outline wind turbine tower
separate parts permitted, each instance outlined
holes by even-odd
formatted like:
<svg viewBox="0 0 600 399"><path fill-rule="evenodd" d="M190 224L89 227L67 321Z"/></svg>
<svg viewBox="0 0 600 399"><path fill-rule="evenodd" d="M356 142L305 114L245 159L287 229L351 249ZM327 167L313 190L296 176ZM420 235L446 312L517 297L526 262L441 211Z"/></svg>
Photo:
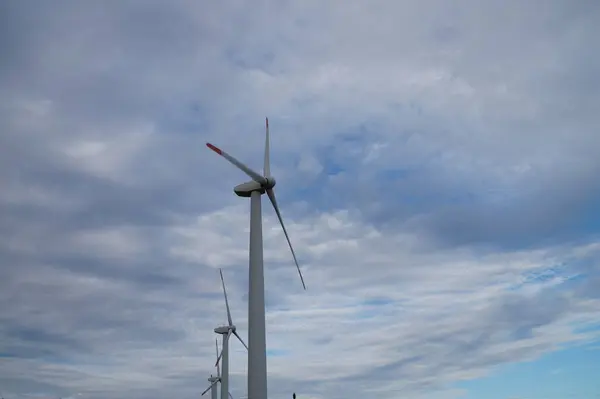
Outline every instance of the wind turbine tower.
<svg viewBox="0 0 600 399"><path fill-rule="evenodd" d="M214 377L211 373L211 377L207 380L211 383L209 387L202 395L209 390L211 391L211 399L218 399L217 384L221 379L220 376Z"/></svg>
<svg viewBox="0 0 600 399"><path fill-rule="evenodd" d="M270 143L268 117L266 118L265 137L264 167L262 175L251 169L224 151L210 143L206 144L209 148L227 160L249 176L252 180L241 184L235 187L234 191L239 197L250 198L250 233L249 256L249 281L248 336L249 344L248 367L248 399L267 399L267 370L266 347L264 275L262 224L261 196L266 193L278 218L293 256L304 290L306 287L300 269L277 203L274 190L277 181L270 175Z"/></svg>
<svg viewBox="0 0 600 399"><path fill-rule="evenodd" d="M215 328L214 332L223 336L223 342L221 352L218 356L216 364L217 368L221 359L222 359L221 366L221 399L228 399L229 389L229 339L232 334L235 335L248 351L248 347L237 332L236 327L233 323L231 315L225 286L222 271L223 270L219 269L222 285L225 301L228 321L228 325Z"/></svg>
<svg viewBox="0 0 600 399"><path fill-rule="evenodd" d="M217 383L221 381L221 377L220 372L218 365L216 367L217 372L217 376L215 377L211 374L210 378L207 379L210 383L209 387L200 395L202 396L207 393L210 389L211 393L211 399L217 399ZM218 358L219 355L217 339L215 338L216 357Z"/></svg>

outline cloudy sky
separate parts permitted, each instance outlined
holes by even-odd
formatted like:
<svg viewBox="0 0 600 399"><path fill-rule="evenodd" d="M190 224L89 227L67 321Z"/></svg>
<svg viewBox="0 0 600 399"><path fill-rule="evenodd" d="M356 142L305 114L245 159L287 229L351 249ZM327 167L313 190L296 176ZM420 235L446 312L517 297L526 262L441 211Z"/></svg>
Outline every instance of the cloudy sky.
<svg viewBox="0 0 600 399"><path fill-rule="evenodd" d="M263 201L270 397L305 399L392 398L475 399L587 399L600 397L600 385L593 376L600 366L600 138L600 53L596 50L600 27L599 1L357 0L252 1L148 0L64 1L2 0L0 14L0 391L5 399L27 398L119 399L198 398L214 368L214 327L227 321L217 268L223 269L235 322L244 338L247 333L248 201L235 196L231 189L247 177L205 147L208 140L258 169L262 164L265 116L269 116L272 139L272 171L277 180L279 202L308 286L304 292L273 211ZM246 352L238 342L231 342L231 393L238 399L246 394Z"/></svg>

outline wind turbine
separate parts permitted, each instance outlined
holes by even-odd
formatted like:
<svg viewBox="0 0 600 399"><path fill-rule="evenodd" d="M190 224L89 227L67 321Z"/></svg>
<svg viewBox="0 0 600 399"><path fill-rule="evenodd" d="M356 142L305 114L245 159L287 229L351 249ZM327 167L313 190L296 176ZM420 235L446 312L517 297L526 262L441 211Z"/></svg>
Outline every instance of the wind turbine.
<svg viewBox="0 0 600 399"><path fill-rule="evenodd" d="M223 270L219 269L225 301L228 321L228 326L221 326L214 329L214 332L223 336L223 342L221 352L218 356L215 366L218 366L222 357L221 369L222 373L221 380L221 399L228 399L228 394L230 395L228 390L229 384L229 339L232 334L235 335L248 351L248 347L244 342L236 330L236 326L233 324L231 315L225 286L222 271Z"/></svg>
<svg viewBox="0 0 600 399"><path fill-rule="evenodd" d="M284 225L276 199L274 189L276 181L270 174L270 143L268 119L266 117L266 132L263 175L252 170L230 155L210 143L205 144L211 149L248 175L253 180L240 184L234 188L234 192L241 197L249 197L251 201L250 225L249 264L249 289L248 334L249 344L248 367L248 399L267 399L267 372L266 349L264 277L262 228L261 196L266 193L269 198L281 225L296 265L304 289L307 289L286 229Z"/></svg>
<svg viewBox="0 0 600 399"><path fill-rule="evenodd" d="M217 377L215 377L211 374L210 378L208 380L210 383L209 387L203 392L202 392L201 396L205 395L210 389L211 393L211 399L217 399L217 383L221 381L221 377L220 372L218 365L216 365L217 373ZM217 360L219 356L218 345L217 339L215 337L215 344L216 352Z"/></svg>

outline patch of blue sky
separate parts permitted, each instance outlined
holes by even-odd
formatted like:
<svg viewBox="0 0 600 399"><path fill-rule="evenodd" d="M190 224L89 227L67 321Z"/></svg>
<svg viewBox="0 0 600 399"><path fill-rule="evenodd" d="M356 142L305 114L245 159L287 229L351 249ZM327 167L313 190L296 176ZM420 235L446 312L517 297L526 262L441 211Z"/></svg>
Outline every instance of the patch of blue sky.
<svg viewBox="0 0 600 399"><path fill-rule="evenodd" d="M380 316L389 306L394 305L394 301L388 298L380 297L374 297L361 301L355 305L357 310L354 316L355 317L362 320L369 319Z"/></svg>
<svg viewBox="0 0 600 399"><path fill-rule="evenodd" d="M576 327L574 330L576 334L592 333L596 332L600 337L600 320L598 323L592 324L588 324L580 327ZM600 359L599 357L599 361L600 363ZM599 366L600 368L600 364L599 362Z"/></svg>
<svg viewBox="0 0 600 399"><path fill-rule="evenodd" d="M280 357L290 355L291 352L289 350L283 349L267 349L267 351L266 352L268 357Z"/></svg>
<svg viewBox="0 0 600 399"><path fill-rule="evenodd" d="M566 277L567 272L563 266L557 266L555 267L550 267L546 269L531 272L526 274L524 279L523 284L541 284L549 282L554 281L558 278L562 277Z"/></svg>
<svg viewBox="0 0 600 399"><path fill-rule="evenodd" d="M315 155L323 170L318 175L313 177L307 185L298 184L293 186L288 184L277 193L281 196L281 202L299 198L311 199L311 209L325 211L339 208L344 206L348 200L347 196L340 195L331 191L331 178L346 173L352 174L356 169L352 164L336 157L331 157L327 153L332 148L326 148L317 151Z"/></svg>
<svg viewBox="0 0 600 399"><path fill-rule="evenodd" d="M575 285L580 283L584 281L590 277L587 273L575 273L577 274L572 274L568 276L569 277L565 279L561 285L562 288L572 288L574 284Z"/></svg>
<svg viewBox="0 0 600 399"><path fill-rule="evenodd" d="M547 354L533 361L513 364L500 367L493 371L487 376L476 380L459 382L455 387L463 389L467 392L461 399L473 399L477 398L496 399L521 398L534 399L590 399L600 397L600 381L597 377L600 369L600 352L588 346L577 346Z"/></svg>
<svg viewBox="0 0 600 399"><path fill-rule="evenodd" d="M366 320L375 318L380 316L381 312L378 311L372 308L368 308L370 309L362 309L358 310L354 316L355 319L362 320Z"/></svg>
<svg viewBox="0 0 600 399"><path fill-rule="evenodd" d="M580 210L577 215L572 224L573 228L582 235L586 235L588 239L590 234L596 235L600 234L600 208L597 203L600 203L600 188L599 188L588 194L586 203L580 205Z"/></svg>
<svg viewBox="0 0 600 399"><path fill-rule="evenodd" d="M336 209L348 206L349 202L358 200L355 195L340 195L334 179L354 180L365 190L375 190L391 182L405 179L418 171L406 168L376 170L367 172L360 170L363 166L360 161L364 158L366 150L374 141L373 137L367 136L360 132L361 127L356 127L357 131L349 131L340 133L334 143L316 150L314 154L322 168L321 172L306 185L300 185L295 188L287 187L287 192L282 194L291 198L311 198L311 207L321 210L327 210ZM398 198L402 201L411 201L415 204L424 204L428 199L409 194ZM358 182L366 177L370 178L370 182ZM369 194L364 191L360 194Z"/></svg>
<svg viewBox="0 0 600 399"><path fill-rule="evenodd" d="M321 174L325 177L334 176L344 172L348 169L347 168L338 163L332 161L327 159L328 158L323 158L321 163L323 168L323 170Z"/></svg>
<svg viewBox="0 0 600 399"><path fill-rule="evenodd" d="M593 209L583 214L580 226L582 233L593 234L600 234L600 210L597 206Z"/></svg>
<svg viewBox="0 0 600 399"><path fill-rule="evenodd" d="M552 283L561 282L568 278L567 274L558 269L550 267L546 269L533 271L523 274L521 281L518 282L507 287L506 291L517 291L527 287L533 286L552 285Z"/></svg>
<svg viewBox="0 0 600 399"><path fill-rule="evenodd" d="M555 289L572 289L578 284L586 281L590 276L590 272L588 268L589 259L581 260L569 260L539 269L523 274L521 281L508 287L507 291L515 291L523 288L527 286L543 285L547 287L551 286Z"/></svg>
<svg viewBox="0 0 600 399"><path fill-rule="evenodd" d="M392 300L388 298L380 297L375 297L377 298L372 298L364 300L361 305L370 306L381 306L393 304L393 300Z"/></svg>

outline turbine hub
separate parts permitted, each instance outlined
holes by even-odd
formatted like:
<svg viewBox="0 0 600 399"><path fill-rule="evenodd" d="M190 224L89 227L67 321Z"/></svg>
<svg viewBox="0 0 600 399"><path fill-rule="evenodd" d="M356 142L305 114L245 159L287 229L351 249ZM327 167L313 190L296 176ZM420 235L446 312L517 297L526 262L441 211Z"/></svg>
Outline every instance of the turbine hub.
<svg viewBox="0 0 600 399"><path fill-rule="evenodd" d="M268 176L270 177L266 177L267 182L268 183L264 185L264 188L265 190L273 188L276 184L276 181L274 177Z"/></svg>

